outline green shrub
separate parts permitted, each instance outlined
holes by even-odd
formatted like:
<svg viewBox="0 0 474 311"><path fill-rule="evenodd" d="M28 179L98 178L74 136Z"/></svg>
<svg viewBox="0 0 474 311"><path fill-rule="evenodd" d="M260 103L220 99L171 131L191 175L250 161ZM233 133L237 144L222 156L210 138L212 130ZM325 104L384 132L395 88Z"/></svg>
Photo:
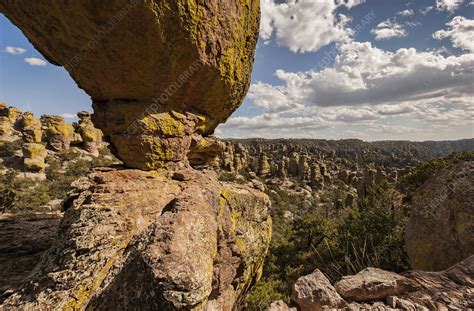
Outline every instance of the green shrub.
<svg viewBox="0 0 474 311"><path fill-rule="evenodd" d="M280 192L276 195L270 195L272 201L273 235L265 265L262 279L252 291L248 301L253 310L263 310L273 301L279 299L274 297L290 297L292 284L300 277L319 269L333 282L338 281L342 276L356 273L370 266L398 272L409 270L408 260L404 244L404 229L408 216L409 209L399 204L398 193L390 183L384 182L368 189L366 196L358 199L356 209L329 212L316 208L316 204L304 208L300 199L289 198L287 194ZM330 201L341 195L328 193L324 201ZM291 211L294 217L292 220L284 218L285 211Z"/></svg>
<svg viewBox="0 0 474 311"><path fill-rule="evenodd" d="M290 300L290 297L282 294L280 289L286 286L281 280L271 280L259 282L252 290L249 296L246 301L246 305L245 310L254 311L261 311L265 310L272 302L278 300L282 300L289 304Z"/></svg>

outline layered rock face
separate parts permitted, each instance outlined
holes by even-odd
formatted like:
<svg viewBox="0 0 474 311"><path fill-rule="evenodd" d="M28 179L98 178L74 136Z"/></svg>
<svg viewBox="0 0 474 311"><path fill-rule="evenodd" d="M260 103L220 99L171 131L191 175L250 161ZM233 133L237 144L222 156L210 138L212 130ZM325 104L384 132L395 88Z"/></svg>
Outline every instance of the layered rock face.
<svg viewBox="0 0 474 311"><path fill-rule="evenodd" d="M437 271L445 269L474 253L474 161L466 161L438 172L428 180L417 191L414 201L414 206L406 230L406 239L407 251L413 268L431 271Z"/></svg>
<svg viewBox="0 0 474 311"><path fill-rule="evenodd" d="M129 166L144 169L155 169L163 166L168 159L184 161L187 156L181 151L182 145L175 146L174 137L154 127L156 119L167 119L173 123L176 118L172 111L185 115L187 119L206 119L195 129L195 122L184 121L183 125L184 135L208 135L239 106L248 88L259 26L259 0L220 1L168 0L163 1L121 0L104 3L92 1L71 2L63 0L52 3L5 0L0 3L0 10L21 29L37 49L52 63L64 66L75 80L93 99L95 111L95 123L115 145L118 156ZM140 143L124 145L123 140L143 142L145 153L141 162L129 160L130 149L136 155L140 155ZM166 159L151 157L149 149L166 154ZM127 118L123 119L117 109L127 114ZM160 137L159 141L150 137Z"/></svg>
<svg viewBox="0 0 474 311"><path fill-rule="evenodd" d="M0 215L0 271L2 271L2 276L0 279L0 303L15 289L20 286L24 280L31 272L37 263L41 260L41 256L50 248L56 237L57 230L61 217L60 213L35 213L28 215L12 215L4 214Z"/></svg>
<svg viewBox="0 0 474 311"><path fill-rule="evenodd" d="M58 238L20 291L9 297L4 303L5 308L117 309L126 310L131 308L163 310L229 310L242 304L242 300L260 274L271 235L271 220L269 214L269 201L266 195L242 186L218 182L213 172L182 169L174 171L147 172L135 170L104 169L96 171L75 183L76 188L66 201L66 212L61 224Z"/></svg>

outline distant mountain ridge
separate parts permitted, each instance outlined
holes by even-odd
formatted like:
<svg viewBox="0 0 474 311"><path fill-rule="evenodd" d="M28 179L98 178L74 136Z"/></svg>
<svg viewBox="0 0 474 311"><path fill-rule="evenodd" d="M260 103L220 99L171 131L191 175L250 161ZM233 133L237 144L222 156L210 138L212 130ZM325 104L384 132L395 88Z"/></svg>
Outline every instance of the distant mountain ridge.
<svg viewBox="0 0 474 311"><path fill-rule="evenodd" d="M474 151L474 138L457 140L412 142L414 141L381 141L367 142L362 140L356 139L328 140L324 139L271 139L252 138L248 139L225 139L223 140L234 144L239 143L245 145L254 147L261 147L262 149L273 148L280 145L297 149L305 149L310 153L316 152L339 157L357 156L363 154L376 153L380 155L392 156L405 158L408 157L418 160L428 160L433 158L446 156L453 152Z"/></svg>

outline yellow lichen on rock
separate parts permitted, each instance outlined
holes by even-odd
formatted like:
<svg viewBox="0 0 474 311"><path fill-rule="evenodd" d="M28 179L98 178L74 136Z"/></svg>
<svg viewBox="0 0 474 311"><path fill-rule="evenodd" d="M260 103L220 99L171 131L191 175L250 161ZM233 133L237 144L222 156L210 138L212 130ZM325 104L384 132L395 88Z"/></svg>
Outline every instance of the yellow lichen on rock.
<svg viewBox="0 0 474 311"><path fill-rule="evenodd" d="M45 146L41 144L37 143L26 143L22 146L24 166L26 170L39 171L45 168L45 159L47 155Z"/></svg>
<svg viewBox="0 0 474 311"><path fill-rule="evenodd" d="M42 131L41 124L40 120L34 117L33 113L29 112L25 112L22 116L20 120L20 126L24 141L30 143L37 143L41 142L42 138Z"/></svg>

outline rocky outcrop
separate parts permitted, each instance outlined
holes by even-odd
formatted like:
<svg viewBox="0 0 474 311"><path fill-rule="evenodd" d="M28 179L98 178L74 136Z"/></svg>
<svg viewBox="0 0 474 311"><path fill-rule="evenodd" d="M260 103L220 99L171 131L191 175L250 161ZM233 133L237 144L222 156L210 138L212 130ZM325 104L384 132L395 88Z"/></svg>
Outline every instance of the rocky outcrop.
<svg viewBox="0 0 474 311"><path fill-rule="evenodd" d="M4 303L5 308L42 309L82 309L225 310L239 309L247 293L259 277L271 235L271 223L268 197L261 192L236 184L219 183L215 172L193 170L212 166L223 145L211 135L218 124L224 122L241 103L248 89L259 26L260 2L256 0L227 1L121 0L110 2L68 1L40 2L4 0L0 2L0 10L20 28L32 43L51 63L64 66L79 85L92 97L94 113L91 117L95 125L101 129L118 157L126 166L140 170L113 170L97 171L77 185L78 189L65 201L65 215L60 227L58 238L20 291L13 293ZM81 120L76 127L81 138L62 119L55 117L41 117L46 134L43 139L53 151L67 149L71 143L89 142L87 121Z"/></svg>
<svg viewBox="0 0 474 311"><path fill-rule="evenodd" d="M20 122L22 137L23 141L30 143L40 143L42 140L42 126L40 120L34 117L33 113L29 112L25 112L22 116Z"/></svg>
<svg viewBox="0 0 474 311"><path fill-rule="evenodd" d="M302 311L316 311L323 310L325 306L330 306L334 308L341 308L346 306L346 302L341 297L321 271L315 270L312 274L305 276L299 278L293 286L292 298L300 307Z"/></svg>
<svg viewBox="0 0 474 311"><path fill-rule="evenodd" d="M443 270L474 253L474 161L467 161L442 170L429 179L417 190L410 219L406 229L406 240L407 250L412 268L433 271Z"/></svg>
<svg viewBox="0 0 474 311"><path fill-rule="evenodd" d="M259 277L271 235L271 222L269 214L269 201L266 195L242 186L218 182L213 172L200 172L190 169L150 172L108 169L95 171L75 184L76 188L65 202L66 212L59 229L58 238L20 291L11 294L4 303L3 308L127 309L131 308L165 310L229 310L240 307L251 286Z"/></svg>
<svg viewBox="0 0 474 311"><path fill-rule="evenodd" d="M60 116L50 115L44 115L39 119L41 120L43 135L43 141L47 142L49 148L55 151L60 151L69 149L72 140L74 136L74 128L70 123L65 122L64 117Z"/></svg>
<svg viewBox="0 0 474 311"><path fill-rule="evenodd" d="M73 124L76 133L79 135L80 139L77 139L78 143L83 145L85 150L91 153L96 153L100 145L101 147L103 133L100 130L96 128L92 122L89 112L85 111L80 111L82 112L77 113L79 120L78 122Z"/></svg>
<svg viewBox="0 0 474 311"><path fill-rule="evenodd" d="M103 140L103 135L101 131L95 127L91 120L89 113L85 111L78 113L79 122L71 124L65 121L63 117L52 115L42 115L41 120L36 118L32 112L26 112L22 113L19 109L0 104L0 142L13 143L21 142L20 148L23 148L23 156L21 160L24 164L23 168L28 171L36 172L41 171L46 167L45 160L47 153L44 147L46 146L52 156L63 153L67 153L73 150L71 147L75 147L74 152L86 151L87 155L91 155L95 157L99 157L99 150L107 147ZM9 165L14 167L17 165Z"/></svg>
<svg viewBox="0 0 474 311"><path fill-rule="evenodd" d="M19 117L21 113L17 108L13 107L8 107L4 102L0 102L0 141L5 141L12 140L12 135L15 130L15 127L18 121Z"/></svg>
<svg viewBox="0 0 474 311"><path fill-rule="evenodd" d="M40 171L45 168L45 161L47 154L45 146L39 143L25 143L22 147L24 169L31 171Z"/></svg>
<svg viewBox="0 0 474 311"><path fill-rule="evenodd" d="M223 123L241 103L249 86L255 48L258 35L260 2L256 0L198 2L185 0L176 1L172 0L158 1L121 0L110 3L77 2L73 5L68 1L63 0L52 3L4 0L0 4L0 9L10 20L20 28L32 43L51 63L64 66L78 84L92 97L94 104L94 122L115 145L118 156L129 166L142 169L153 169L163 166L163 162L186 159L183 148L187 147L182 136L210 135L219 123ZM155 126L162 120L170 127L163 132ZM158 157L146 156L140 153L142 143L146 153L153 151ZM137 157L134 161L129 160L131 149ZM118 116L126 113L128 118L121 120ZM200 125L195 119L203 119ZM180 113L178 118L172 111Z"/></svg>
<svg viewBox="0 0 474 311"><path fill-rule="evenodd" d="M328 280L321 274L317 275L313 274L299 279L294 287L300 287L303 283L304 295L294 291L293 298L303 311L308 310L339 310L343 305L345 310L471 310L474 306L474 255L446 270L439 272L411 271L402 275L378 269L369 268L356 275L345 277L332 287ZM300 296L310 297L312 299L300 299ZM337 299L328 299L328 297L340 297Z"/></svg>

